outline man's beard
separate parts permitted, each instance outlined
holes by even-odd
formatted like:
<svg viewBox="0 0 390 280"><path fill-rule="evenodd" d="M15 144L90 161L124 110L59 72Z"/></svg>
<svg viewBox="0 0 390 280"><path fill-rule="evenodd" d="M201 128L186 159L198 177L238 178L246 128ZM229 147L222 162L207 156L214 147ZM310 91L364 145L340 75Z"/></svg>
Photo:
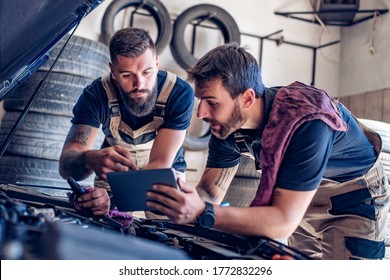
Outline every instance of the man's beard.
<svg viewBox="0 0 390 280"><path fill-rule="evenodd" d="M237 130L244 124L247 119L241 112L238 102L236 102L234 106L234 108L231 114L231 116L226 122L222 123L206 118L203 120L205 121L212 124L216 124L220 126L218 130L211 128L211 132L218 138L221 139L225 139L232 133Z"/></svg>
<svg viewBox="0 0 390 280"><path fill-rule="evenodd" d="M151 90L147 89L140 89L142 90L137 89L130 92L126 93L121 90L120 93L120 97L125 106L125 109L129 111L132 114L138 117L142 117L147 115L151 113L155 107L156 102L157 98L157 83ZM147 93L146 99L137 98L133 98L132 95L138 93Z"/></svg>

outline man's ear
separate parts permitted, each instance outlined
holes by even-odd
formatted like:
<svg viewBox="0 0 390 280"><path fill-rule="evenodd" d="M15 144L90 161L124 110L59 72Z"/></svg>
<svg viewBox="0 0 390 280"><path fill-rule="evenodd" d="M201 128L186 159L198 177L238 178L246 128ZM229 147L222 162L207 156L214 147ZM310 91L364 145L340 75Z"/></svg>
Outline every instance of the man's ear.
<svg viewBox="0 0 390 280"><path fill-rule="evenodd" d="M159 66L159 57L160 56L156 55L156 68L160 67Z"/></svg>
<svg viewBox="0 0 390 280"><path fill-rule="evenodd" d="M113 66L111 62L109 62L109 66L111 73L112 77L115 79L114 73Z"/></svg>
<svg viewBox="0 0 390 280"><path fill-rule="evenodd" d="M252 88L248 88L250 89L245 90L240 96L242 104L243 109L249 109L255 102L256 97L255 94L254 90Z"/></svg>

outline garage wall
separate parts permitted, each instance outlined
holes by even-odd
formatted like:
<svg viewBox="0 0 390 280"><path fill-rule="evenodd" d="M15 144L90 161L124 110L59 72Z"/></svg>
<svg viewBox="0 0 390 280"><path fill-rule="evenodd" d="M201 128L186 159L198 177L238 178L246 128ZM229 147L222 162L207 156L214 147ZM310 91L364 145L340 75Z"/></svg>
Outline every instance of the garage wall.
<svg viewBox="0 0 390 280"><path fill-rule="evenodd" d="M318 87L325 89L332 96L348 99L354 95L371 94L379 91L384 98L385 105L390 85L390 50L390 18L388 13L374 20L368 20L350 27L339 27L329 26L325 29L318 25L275 15L274 11L308 11L312 9L310 0L298 0L294 1L284 0L275 1L253 0L218 0L212 1L190 0L183 1L169 0L161 0L170 13L173 20L187 8L202 3L210 3L222 7L234 17L242 33L241 44L248 46L250 51L259 59L260 49L260 40L244 34L264 37L277 31L283 30L270 38L275 39L283 37L284 41L308 46L317 47L332 42L339 41L341 42L318 50L314 84ZM277 45L274 41L264 40L262 68L263 79L266 86L284 85L297 80L310 84L312 81L313 49L286 44ZM96 40L100 40L101 26L101 20L105 10L112 0L106 0L83 20L75 34ZM160 67L186 77L185 71L178 66L171 55L169 47L160 55ZM361 9L390 8L390 0L365 0L360 2ZM203 40L199 39L197 44L199 56L216 45L214 40L210 42L210 36L205 35ZM145 22L135 21L139 26L150 30L152 34L156 34L156 27L149 21ZM375 54L370 53L369 49L372 43L375 48ZM3 113L0 103L0 119ZM386 112L386 108L382 109L382 115ZM312 15L306 17L312 18Z"/></svg>
<svg viewBox="0 0 390 280"><path fill-rule="evenodd" d="M340 71L339 88L338 95L342 103L346 105L356 117L377 120L390 123L390 34L390 15L387 13L357 25L341 29ZM390 8L390 0L367 0L361 1L361 9L386 9Z"/></svg>
<svg viewBox="0 0 390 280"><path fill-rule="evenodd" d="M280 30L284 31L270 38L275 39L283 36L285 41L309 46L309 48L298 47L293 45L284 44L278 45L273 41L264 40L262 70L264 83L268 86L288 84L297 80L310 84L312 80L312 74L313 52L310 48L330 42L339 40L340 34L340 27L329 27L328 32L323 32L319 25L309 23L275 15L274 11L283 11L300 10L307 11L311 9L310 0L301 0L293 1L283 0L275 1L243 0L239 2L232 0L201 1L197 0L178 1L174 0L161 0L170 13L173 20L187 8L202 3L214 4L224 9L231 14L239 26L241 33L263 37ZM331 47L324 48L322 52L326 55L324 59L320 53L317 58L316 85L325 89L335 96L338 94L338 64L334 62L339 56L340 45L337 44ZM99 40L101 19L106 8L111 1L107 0L89 15L80 26L76 34ZM174 72L186 78L186 72L178 66L171 54L168 46L160 56L160 67ZM206 33L202 40L198 38L196 45L199 51L195 54L200 57L208 50L216 46L215 33ZM260 40L249 35L241 35L241 45L246 45L257 59L260 55ZM139 26L150 30L151 34L155 34L155 25L139 20Z"/></svg>
<svg viewBox="0 0 390 280"><path fill-rule="evenodd" d="M390 87L390 14L387 13L376 18L341 30L341 37L340 76L342 77L339 81L339 96L343 97L382 90ZM390 8L390 0L366 0L361 2L361 9L381 9Z"/></svg>
<svg viewBox="0 0 390 280"><path fill-rule="evenodd" d="M256 58L259 58L260 48L260 40L244 34L248 34L263 37L281 30L282 32L270 37L274 40L283 36L285 41L315 47L340 40L340 43L324 48L318 49L314 84L328 91L331 96L345 97L390 88L390 80L387 76L390 71L390 54L388 50L390 46L390 18L388 14L348 27L326 26L325 30L319 25L275 15L274 11L308 11L312 9L310 0L298 0L294 1L284 0L275 1L253 0L243 0L239 2L232 0L203 1L197 0L178 1L174 0L161 0L168 10L173 20L187 8L202 3L210 3L222 7L234 17L242 33L241 40L241 45L247 45ZM266 85L270 86L287 84L297 80L310 84L312 80L313 49L284 44L278 45L272 41L264 40L262 68L263 79ZM112 0L106 0L84 20L76 33L94 39L99 39L101 19L106 8ZM175 63L168 46L161 55L161 67L185 76L185 72ZM390 0L365 0L360 2L360 10L390 8ZM196 54L200 56L209 49L215 46L215 41L208 42L215 37L214 33L196 44L202 51ZM138 21L140 27L148 29L155 34L155 26L149 22ZM375 48L375 55L369 51L372 43ZM367 14L358 14L357 18L367 16ZM311 19L312 15L305 17Z"/></svg>
<svg viewBox="0 0 390 280"><path fill-rule="evenodd" d="M173 21L186 9L198 4L205 3L216 5L224 9L233 16L241 32L241 45L246 47L259 61L260 55L260 39L276 32L283 31L269 38L279 39L283 36L284 43L278 44L271 40L264 40L263 43L261 68L264 82L267 86L274 86L288 84L298 80L308 84L312 83L313 48L326 43L340 40L340 27L329 27L326 32L318 25L275 15L274 11L309 11L313 8L308 0L291 1L287 0L272 1L256 0L243 0L238 2L234 0L201 1L195 0L178 1L174 0L160 0L169 12ZM327 90L332 96L337 96L338 90L339 65L337 61L339 56L340 48L339 43L321 50L317 57L316 78L314 82L317 86ZM100 28L103 15L106 8L112 1L106 1L86 18L80 26L76 34L99 41L101 32ZM186 174L187 183L194 186L198 183L206 163L207 151L185 151L185 156L188 166ZM214 30L198 27L197 32L195 54L198 58L219 44L223 43L223 36ZM160 68L168 70L186 78L186 72L175 62L168 45L160 55ZM154 22L141 16L135 19L135 26L141 27L150 31L152 37L157 38L157 30ZM189 132L196 132L201 122L196 119L195 109ZM305 47L293 45L298 44Z"/></svg>
<svg viewBox="0 0 390 280"><path fill-rule="evenodd" d="M239 2L232 0L203 1L197 0L178 1L174 0L161 0L171 15L172 21L187 8L202 3L211 3L221 7L231 14L239 26L241 33L241 45L246 45L251 53L259 60L261 51L263 56L261 65L264 84L271 86L288 84L296 80L325 89L331 96L340 97L343 102L356 116L389 122L390 84L390 32L390 18L388 13L349 27L328 26L324 28L319 25L275 15L275 11L312 11L311 0L299 0L293 1L283 0L275 1L243 0ZM99 41L101 19L106 8L112 2L107 0L87 17L76 33ZM215 40L215 33L205 31L204 36L196 39L196 54L199 57L222 41ZM160 62L161 68L174 72L186 78L186 73L174 60L168 46L160 56ZM360 2L360 10L384 9L390 7L390 0L365 0ZM278 44L270 40L263 40L263 49L260 50L260 39L254 36L263 37L278 31L283 31L269 38L283 40L292 44ZM136 22L139 26L150 30L152 34L157 34L154 22L141 20ZM339 41L340 42L317 50L316 56L315 79L312 75L314 56L313 48ZM362 18L369 14L357 14L355 18ZM313 15L302 16L311 19Z"/></svg>
<svg viewBox="0 0 390 280"><path fill-rule="evenodd" d="M390 123L390 88L386 88L388 89L383 89L366 92L361 94L357 94L346 97L341 97L340 100L356 117L368 119L381 121L385 122Z"/></svg>
<svg viewBox="0 0 390 280"><path fill-rule="evenodd" d="M262 52L262 62L261 66L264 83L268 86L273 86L289 84L297 80L309 84L313 82L315 86L325 89L331 96L340 97L342 102L358 117L385 121L390 123L390 68L390 20L389 13L374 20L368 20L354 26L341 28L333 26L323 28L319 25L275 15L274 11L312 11L311 0L280 0L276 1L256 0L219 0L211 1L189 0L184 1L170 0L161 0L171 15L172 21L187 8L203 3L216 5L224 9L231 14L237 23L241 32L241 45L247 46L250 51L258 60ZM84 19L75 34L100 42L101 22L105 10L112 0L105 0L101 5ZM186 157L188 164L187 181L196 183L202 171L206 157L206 152L194 152L186 151ZM205 30L197 37L195 54L199 57L212 48L221 43L222 37L211 30ZM186 73L174 60L168 45L160 56L160 67L186 78ZM390 8L390 0L361 0L361 9ZM156 39L157 30L153 22L144 18L136 19L135 25L149 30ZM334 45L318 49L316 58L315 81L312 80L313 48L340 41ZM259 50L261 40L255 36L263 38L278 31L280 32L270 37L272 39L280 39L281 44L277 44L271 40L263 40L263 49ZM194 116L190 129L196 131L199 123ZM368 50L373 44L375 48L374 54ZM0 102L0 119L3 114L2 106ZM305 17L311 20L312 14Z"/></svg>

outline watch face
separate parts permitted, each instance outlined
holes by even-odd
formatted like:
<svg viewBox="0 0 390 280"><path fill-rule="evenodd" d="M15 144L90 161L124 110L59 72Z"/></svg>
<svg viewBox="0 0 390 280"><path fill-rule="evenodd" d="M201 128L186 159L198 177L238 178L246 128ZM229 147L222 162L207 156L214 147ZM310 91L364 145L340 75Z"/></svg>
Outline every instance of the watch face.
<svg viewBox="0 0 390 280"><path fill-rule="evenodd" d="M200 218L199 223L202 227L207 228L209 228L213 226L214 225L215 217L213 213L203 213Z"/></svg>

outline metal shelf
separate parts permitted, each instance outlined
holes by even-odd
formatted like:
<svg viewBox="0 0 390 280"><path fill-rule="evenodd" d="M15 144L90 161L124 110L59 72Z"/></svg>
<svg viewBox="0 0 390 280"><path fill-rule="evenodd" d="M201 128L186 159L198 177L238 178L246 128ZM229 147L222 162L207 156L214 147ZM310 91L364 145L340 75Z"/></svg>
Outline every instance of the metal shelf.
<svg viewBox="0 0 390 280"><path fill-rule="evenodd" d="M275 35L281 34L284 30L279 30L272 33L263 36L259 35L240 32L241 36L246 36L258 39L260 41L259 52L259 58L258 63L260 68L262 68L264 45L264 41L273 41L278 46L284 44L307 49L311 50L313 59L311 73L311 80L310 85L315 86L316 73L317 59L317 50L324 48L340 43L340 40L338 40L315 46L303 44L287 40L281 35L275 38ZM208 18L197 21L196 23L191 23L193 27L191 39L191 53L193 56L195 51L196 37L196 32L198 27L218 30L218 28L211 25L204 24L205 20L206 22ZM130 23L132 27L134 20L134 15L151 16L150 14L146 14L136 10L131 12ZM174 18L172 21L174 22Z"/></svg>
<svg viewBox="0 0 390 280"><path fill-rule="evenodd" d="M277 15L284 16L290 18L304 21L317 24L321 24L316 18L310 19L304 18L295 15L308 15L312 14L316 15L337 14L343 14L341 13L348 14L352 13L359 14L364 14L367 16L349 21L344 22L342 21L338 21L334 22L330 21L329 22L325 21L323 22L327 25L340 26L344 26L346 27L354 25L370 19L376 16L384 14L388 12L388 9L373 9L367 10L346 9L342 9L338 10L314 11L303 11L285 12L281 12L275 11L274 13Z"/></svg>
<svg viewBox="0 0 390 280"><path fill-rule="evenodd" d="M340 43L340 40L333 41L328 43L316 46L308 45L286 40L282 35L276 38L270 38L283 32L283 30L279 30L264 36L246 33L241 32L241 36L246 36L256 38L260 41L259 52L259 58L258 63L260 68L262 68L263 54L264 41L271 41L275 42L277 46L284 44L308 49L312 50L313 53L312 72L310 85L314 86L315 84L316 73L317 57L317 52L319 49L327 47ZM195 41L196 36L195 35L197 27L201 27L211 29L218 29L218 28L207 25L202 24L202 22L198 22L192 26L194 26L192 33L191 50L192 55L194 55L195 47Z"/></svg>

